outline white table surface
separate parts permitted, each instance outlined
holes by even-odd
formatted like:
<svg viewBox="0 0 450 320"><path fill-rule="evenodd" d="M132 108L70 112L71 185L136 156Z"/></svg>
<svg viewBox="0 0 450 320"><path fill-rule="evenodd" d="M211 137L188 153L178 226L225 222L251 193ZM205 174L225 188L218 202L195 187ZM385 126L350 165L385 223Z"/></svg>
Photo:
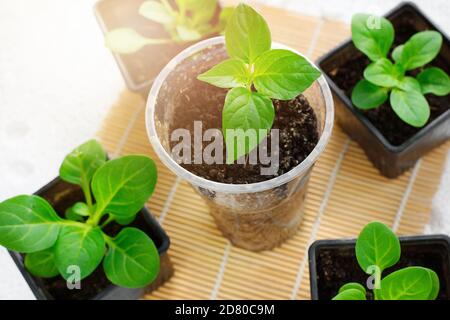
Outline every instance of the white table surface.
<svg viewBox="0 0 450 320"><path fill-rule="evenodd" d="M92 13L94 0L16 0L12 1L0 0L0 197L0 201L15 195L32 193L57 175L60 163L66 153L95 134L105 115L124 85L123 81L110 52L103 47L103 38ZM306 14L341 20L349 22L353 12L363 11L382 14L400 1L394 0L373 1L351 0L261 0L271 5L280 6ZM33 295L6 250L0 247L0 299L33 299ZM450 233L450 160L434 203L432 221L426 231ZM416 1L446 32L450 33L449 18L450 4L449 0L422 0Z"/></svg>

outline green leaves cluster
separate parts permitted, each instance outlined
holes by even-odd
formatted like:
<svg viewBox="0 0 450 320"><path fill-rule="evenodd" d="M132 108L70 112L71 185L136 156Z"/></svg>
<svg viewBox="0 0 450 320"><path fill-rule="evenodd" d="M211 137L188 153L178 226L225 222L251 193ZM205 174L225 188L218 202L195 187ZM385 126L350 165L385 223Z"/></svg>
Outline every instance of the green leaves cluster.
<svg viewBox="0 0 450 320"><path fill-rule="evenodd" d="M373 277L374 293L375 300L435 300L438 296L440 285L437 274L431 269L416 266L404 268L394 272L382 278L382 272L388 268L394 265L399 261L401 252L400 244L399 240L393 232L384 224L377 222L372 222L365 226L357 239L355 251L358 263L362 270ZM351 282L342 286L333 300L366 300L366 288L360 284Z"/></svg>
<svg viewBox="0 0 450 320"><path fill-rule="evenodd" d="M132 288L143 287L155 279L159 271L159 254L153 242L144 232L132 227L126 227L113 239L101 230L112 220L124 225L132 222L137 214L154 191L157 177L156 166L149 157L137 155L131 155L108 161L102 146L96 140L90 140L72 151L64 160L60 168L60 178L65 181L79 185L84 193L87 202L77 202L65 212L65 219L60 217L46 200L38 196L21 195L0 203L0 245L25 254L25 265L32 274L41 277L52 277L60 275L67 280L71 275L69 267L78 265L82 279L88 276L103 262L104 272L110 281L119 286Z"/></svg>
<svg viewBox="0 0 450 320"><path fill-rule="evenodd" d="M198 79L221 88L231 89L227 94L223 111L222 129L227 147L227 162L231 163L252 150L267 136L268 130L272 127L275 114L274 107L271 99L290 100L296 97L310 86L320 76L320 72L303 57L289 50L277 49L271 49L272 40L270 31L266 22L253 8L241 3L234 11L228 21L225 31L226 48L230 58L220 63L198 77ZM240 131L242 136L250 129L256 131L257 139L243 139L239 140L236 134L230 134L231 130Z"/></svg>
<svg viewBox="0 0 450 320"><path fill-rule="evenodd" d="M216 13L218 6L217 0L176 0L176 7L172 6L168 0L147 0L140 5L139 14L144 18L162 25L171 37L165 38L153 39L142 36L132 28L120 28L110 31L106 36L106 46L114 52L122 54L128 54L136 52L146 45L158 44L175 42L180 43L195 41L199 40L205 37L224 30L228 18L234 10L230 7L222 9L220 14L219 21L216 25L213 25L213 19Z"/></svg>
<svg viewBox="0 0 450 320"><path fill-rule="evenodd" d="M392 60L387 56L393 44L395 34L394 29L390 21L382 17L377 17L365 14L355 14L352 20L352 39L355 46L373 62L364 70L364 78L354 88L352 94L352 101L355 106L364 110L377 108L390 99L390 104L396 114L406 123L415 127L422 127L427 123L430 116L430 108L424 94L433 94L439 96L444 96L450 94L450 78L442 69L435 67L422 68L435 59L439 53L442 45L442 35L435 31L423 31L412 36L406 43L395 48L392 53ZM408 75L408 71L421 68L420 72L416 78Z"/></svg>

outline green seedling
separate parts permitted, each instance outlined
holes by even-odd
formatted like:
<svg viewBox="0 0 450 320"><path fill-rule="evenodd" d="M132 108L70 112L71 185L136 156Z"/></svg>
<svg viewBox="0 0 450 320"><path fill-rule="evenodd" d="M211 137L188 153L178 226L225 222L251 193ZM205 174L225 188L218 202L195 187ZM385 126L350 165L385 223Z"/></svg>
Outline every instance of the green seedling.
<svg viewBox="0 0 450 320"><path fill-rule="evenodd" d="M355 250L358 263L362 270L370 276L370 284L373 294L375 300L435 300L438 295L440 287L438 276L433 270L419 266L407 267L391 273L383 278L382 275L383 271L394 265L399 261L401 253L400 241L397 237L385 224L377 222L372 222L364 227L357 240ZM364 286L358 283L351 282L342 286L333 300L366 300L366 290Z"/></svg>
<svg viewBox="0 0 450 320"><path fill-rule="evenodd" d="M386 102L389 98L392 109L402 121L414 127L422 127L426 125L430 117L430 107L424 95L429 94L444 96L450 94L450 78L442 69L435 67L426 67L426 65L434 60L439 53L442 45L442 35L435 31L425 31L414 34L405 44L397 46L392 52L390 60L388 55L393 44L395 35L394 28L390 21L384 18L365 14L355 14L352 20L352 38L354 45L370 59L372 63L364 70L364 79L357 83L352 93L352 101L355 106L363 110L367 110L377 108ZM418 69L417 77L412 76L410 71Z"/></svg>
<svg viewBox="0 0 450 320"><path fill-rule="evenodd" d="M138 51L145 46L150 45L170 43L185 43L199 40L203 38L223 31L227 21L234 8L228 7L221 10L218 23L213 25L214 16L218 7L217 0L176 0L176 6L174 6L167 0L150 0L142 3L139 9L139 14L149 20L162 25L170 37L153 39L145 37L131 28L116 28L106 34L106 46L116 53L123 54L130 54Z"/></svg>
<svg viewBox="0 0 450 320"><path fill-rule="evenodd" d="M209 83L218 87L230 89L227 94L222 114L222 129L227 149L227 163L231 163L253 150L267 135L273 124L275 115L274 106L271 99L290 100L296 97L310 86L322 74L303 57L291 51L283 49L271 49L272 43L270 30L264 18L249 6L241 3L234 11L228 21L225 31L225 41L229 59L225 60L204 73L198 76L199 80ZM228 130L235 132L243 132L243 134L249 130L256 132L256 139L246 139L244 144L240 138L235 144L235 135L226 136Z"/></svg>
<svg viewBox="0 0 450 320"><path fill-rule="evenodd" d="M25 254L25 266L34 275L45 278L60 275L67 280L72 274L74 265L79 269L80 280L86 278L103 262L103 268L107 277L112 283L123 287L134 288L143 287L155 279L159 271L159 253L152 240L141 230L131 227L124 227L114 239L101 230L112 221L125 225L132 222L154 190L157 177L156 165L149 157L137 155L131 155L108 161L104 150L97 141L91 140L80 146L67 155L60 168L60 179L80 186L85 196L85 202L78 202L68 209L63 219L44 198L34 195L20 195L0 203L0 245Z"/></svg>

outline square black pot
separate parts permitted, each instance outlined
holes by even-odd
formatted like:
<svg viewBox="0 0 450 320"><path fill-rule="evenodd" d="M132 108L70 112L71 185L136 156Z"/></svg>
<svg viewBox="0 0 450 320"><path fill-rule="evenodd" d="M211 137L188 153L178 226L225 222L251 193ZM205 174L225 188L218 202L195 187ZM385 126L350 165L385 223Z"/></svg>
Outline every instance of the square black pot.
<svg viewBox="0 0 450 320"><path fill-rule="evenodd" d="M151 291L169 279L173 273L173 268L168 255L168 251L170 244L170 239L148 210L144 207L138 214L136 220L129 226L135 226L139 225L141 230L145 232L154 242L158 250L161 262L160 271L158 277L149 287L133 289L119 287L112 284L103 276L102 283L92 283L89 276L81 282L81 291L88 289L93 286L102 288L100 292L90 295L89 292L83 292L82 296L77 298L70 296L77 291L76 289L70 290L65 286L65 281L58 277L49 280L36 277L27 271L24 265L24 255L18 252L10 251L9 252L34 294L38 300L71 299L108 300L132 300L140 298L143 294ZM59 214L63 214L68 207L78 201L82 201L84 198L81 188L78 186L64 182L60 178L56 178L34 194L44 198L52 205ZM48 284L56 279L60 279L62 285L58 286L54 286L49 290ZM103 274L101 263L94 273L99 273Z"/></svg>
<svg viewBox="0 0 450 320"><path fill-rule="evenodd" d="M385 176L389 178L395 178L415 165L418 159L431 150L450 138L450 109L445 112L419 131L408 140L400 145L393 145L383 135L368 119L362 112L353 106L351 98L330 78L334 71L345 64L348 60L363 56L356 48L350 39L318 60L318 65L322 69L335 96L340 99L342 103L336 103L336 116L338 122L345 132L361 146L372 163ZM441 51L437 58L448 66L446 72L450 73L450 42L448 37L437 27L412 3L404 2L385 16L394 24L394 29L405 28L411 28L416 32L426 30L435 30L441 33L444 39Z"/></svg>
<svg viewBox="0 0 450 320"><path fill-rule="evenodd" d="M357 282L365 286L369 276L362 271L357 262L355 251L356 240L322 240L314 242L310 247L308 252L309 258L310 281L311 295L311 300L330 300L337 294L340 287L346 283L351 282ZM443 235L432 235L428 236L422 236L400 237L401 251L401 257L399 262L394 266L382 272L384 276L391 273L396 270L410 266L420 266L429 268L433 270L438 274L440 281L440 289L438 300L450 300L450 237Z"/></svg>

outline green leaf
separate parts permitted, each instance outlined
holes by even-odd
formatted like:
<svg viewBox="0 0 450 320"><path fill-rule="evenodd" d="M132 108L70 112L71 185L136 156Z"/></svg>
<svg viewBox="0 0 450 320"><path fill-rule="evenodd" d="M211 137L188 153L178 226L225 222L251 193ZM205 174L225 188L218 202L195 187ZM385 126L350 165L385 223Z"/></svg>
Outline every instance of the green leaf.
<svg viewBox="0 0 450 320"><path fill-rule="evenodd" d="M390 100L391 106L396 114L405 122L410 125L416 127L423 127L427 123L430 116L430 108L427 101L421 92L415 91L405 91L398 89L393 89L391 93Z"/></svg>
<svg viewBox="0 0 450 320"><path fill-rule="evenodd" d="M441 34L435 31L424 31L415 34L405 43L398 62L407 70L411 70L425 65L433 60L439 54L442 44L443 39Z"/></svg>
<svg viewBox="0 0 450 320"><path fill-rule="evenodd" d="M186 42L195 41L201 39L202 35L196 30L183 25L177 25L176 28L177 33L180 40Z"/></svg>
<svg viewBox="0 0 450 320"><path fill-rule="evenodd" d="M432 67L424 70L417 76L417 80L419 81L421 88L423 94L428 94L430 93L439 96L445 96L450 94L450 79L448 75L441 69L436 67Z"/></svg>
<svg viewBox="0 0 450 320"><path fill-rule="evenodd" d="M106 161L106 154L100 143L95 140L91 140L76 148L69 154L65 158L60 168L59 172L61 179L70 183L81 185L85 183L89 184L96 170L102 166Z"/></svg>
<svg viewBox="0 0 450 320"><path fill-rule="evenodd" d="M171 13L161 2L157 1L150 0L142 3L139 9L139 14L148 19L158 23L166 25L174 22L175 18Z"/></svg>
<svg viewBox="0 0 450 320"><path fill-rule="evenodd" d="M76 204L66 210L65 215L66 218L73 221L84 221L83 217L86 217L90 215L89 207L85 203L81 202L77 202Z"/></svg>
<svg viewBox="0 0 450 320"><path fill-rule="evenodd" d="M144 37L131 28L118 28L112 30L106 34L105 39L105 45L112 51L116 53L123 54L130 54L139 51L140 49L148 44L146 36Z"/></svg>
<svg viewBox="0 0 450 320"><path fill-rule="evenodd" d="M233 7L224 7L226 8L222 8L219 18L219 26L220 30L225 30L229 20L232 16L234 12L235 8Z"/></svg>
<svg viewBox="0 0 450 320"><path fill-rule="evenodd" d="M364 79L364 80L359 81L353 90L351 99L353 104L360 109L366 110L376 108L385 103L388 98L388 89L377 86Z"/></svg>
<svg viewBox="0 0 450 320"><path fill-rule="evenodd" d="M45 278L50 278L59 275L59 271L56 267L54 260L54 254L52 249L46 249L46 250L30 253L25 256L25 266L29 272L38 277Z"/></svg>
<svg viewBox="0 0 450 320"><path fill-rule="evenodd" d="M382 300L427 300L434 295L435 292L434 281L428 269L420 267L408 267L392 273L385 277L381 282L381 287L379 291L379 298Z"/></svg>
<svg viewBox="0 0 450 320"><path fill-rule="evenodd" d="M98 266L102 260L105 252L105 243L102 232L99 227L92 227L86 224L80 224L74 225L66 225L62 228L59 236L54 248L55 263L61 275L66 279L71 276L68 268L72 266L76 266L80 268L81 279L83 279L92 273Z"/></svg>
<svg viewBox="0 0 450 320"><path fill-rule="evenodd" d="M233 58L240 59L249 64L253 64L260 55L271 48L271 35L267 24L263 18L253 9L249 6L241 3L234 11L228 22L225 32L226 46L229 55Z"/></svg>
<svg viewBox="0 0 450 320"><path fill-rule="evenodd" d="M188 8L190 7L186 8L191 11L192 21L194 25L199 26L208 23L213 17L216 11L217 7L217 1L215 0L204 0L200 1L196 2L202 7L198 8L197 7L193 8Z"/></svg>
<svg viewBox="0 0 450 320"><path fill-rule="evenodd" d="M71 210L78 215L86 217L89 216L89 209L87 205L85 203L81 202L77 202L76 204L71 207Z"/></svg>
<svg viewBox="0 0 450 320"><path fill-rule="evenodd" d="M122 287L131 288L138 288L143 287L155 280L159 272L159 254L153 242L145 233L138 229L134 228L124 228L112 241L108 241L109 248L104 260L103 265L106 276L111 282Z"/></svg>
<svg viewBox="0 0 450 320"><path fill-rule="evenodd" d="M440 283L438 275L433 270L426 268L430 276L432 284L432 289L429 296L427 300L436 300L437 296L438 297L440 289Z"/></svg>
<svg viewBox="0 0 450 320"><path fill-rule="evenodd" d="M349 289L339 293L331 300L366 300L366 297L364 293L357 289Z"/></svg>
<svg viewBox="0 0 450 320"><path fill-rule="evenodd" d="M297 54L288 50L278 49L264 52L256 61L254 67L254 84L257 91L272 98L285 100L289 100L294 98L311 86L314 81L320 77L321 73L304 58Z"/></svg>
<svg viewBox="0 0 450 320"><path fill-rule="evenodd" d="M339 289L339 293L341 293L344 291L351 289L353 289L361 291L364 295L364 296L366 295L366 291L365 287L358 283L352 282L350 283L345 284Z"/></svg>
<svg viewBox="0 0 450 320"><path fill-rule="evenodd" d="M229 59L220 63L212 68L206 72L198 76L199 80L209 83L218 87L225 88L241 87L245 87L249 81L250 74L247 67L245 63L240 60L236 59Z"/></svg>
<svg viewBox="0 0 450 320"><path fill-rule="evenodd" d="M398 83L398 78L399 74L394 66L391 61L385 58L382 58L372 63L365 69L364 74L364 78L373 84L379 86L388 88L396 86Z"/></svg>
<svg viewBox="0 0 450 320"><path fill-rule="evenodd" d="M244 88L233 88L227 94L223 111L222 122L222 128L224 133L227 150L227 162L232 163L237 159L253 150L268 134L268 130L272 127L275 115L274 107L271 100L267 97L258 93L250 91ZM246 133L253 134L256 139L246 139Z"/></svg>
<svg viewBox="0 0 450 320"><path fill-rule="evenodd" d="M86 220L83 217L75 213L69 208L65 213L65 218L68 220L78 222L83 222Z"/></svg>
<svg viewBox="0 0 450 320"><path fill-rule="evenodd" d="M60 228L59 222L62 220L47 201L37 196L32 196L22 195L3 201L0 205L0 245L7 247L8 249L24 253L29 253L43 250L53 246L57 238Z"/></svg>
<svg viewBox="0 0 450 320"><path fill-rule="evenodd" d="M404 45L400 45L398 46L394 49L392 53L392 57L395 62L399 62L400 58L401 60L402 50L403 52Z"/></svg>
<svg viewBox="0 0 450 320"><path fill-rule="evenodd" d="M352 33L352 39L355 46L362 52L370 58L370 60L375 61L382 58L386 58L394 40L394 29L390 21L382 17L377 17L372 15L362 14L355 14L352 19L352 23L351 27Z"/></svg>
<svg viewBox="0 0 450 320"><path fill-rule="evenodd" d="M380 272L397 263L400 257L400 242L396 236L385 224L378 222L373 222L366 225L361 232L357 240L355 250L358 263L364 272L368 271L369 267L376 266L380 269Z"/></svg>
<svg viewBox="0 0 450 320"><path fill-rule="evenodd" d="M420 84L415 78L407 76L407 77L402 78L397 85L397 89L398 88L404 91L415 91L420 93L421 92L421 88Z"/></svg>
<svg viewBox="0 0 450 320"><path fill-rule="evenodd" d="M105 41L105 45L112 51L119 54L130 54L134 53L138 51L142 48L147 45L154 44L160 44L169 43L173 41L170 39L153 39L147 38L141 35L134 30L130 28L118 28L112 30L106 34Z"/></svg>
<svg viewBox="0 0 450 320"><path fill-rule="evenodd" d="M113 215L112 216L117 223L121 225L128 225L134 221L136 217L136 215L134 215L127 217L117 217Z"/></svg>
<svg viewBox="0 0 450 320"><path fill-rule="evenodd" d="M144 205L153 192L156 184L157 174L156 167L153 160L145 156L134 155L130 155L109 161L96 172L92 181L92 190L97 203L96 212L106 212L114 215L118 217L128 217L137 213Z"/></svg>
<svg viewBox="0 0 450 320"><path fill-rule="evenodd" d="M183 7L187 10L195 11L200 10L204 7L205 2L210 1L208 0L176 0L178 7Z"/></svg>

